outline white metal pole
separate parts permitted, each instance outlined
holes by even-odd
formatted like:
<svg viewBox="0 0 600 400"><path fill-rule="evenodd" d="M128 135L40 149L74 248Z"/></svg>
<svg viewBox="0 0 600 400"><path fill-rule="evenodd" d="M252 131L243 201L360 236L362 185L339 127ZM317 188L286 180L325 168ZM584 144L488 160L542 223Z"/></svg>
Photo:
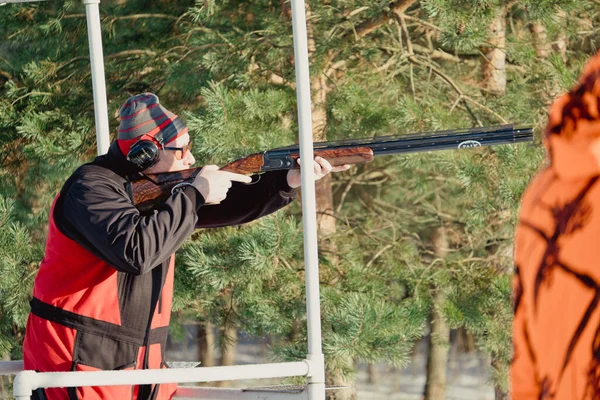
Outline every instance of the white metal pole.
<svg viewBox="0 0 600 400"><path fill-rule="evenodd" d="M16 374L22 371L23 371L24 363L23 365L23 360L14 360L12 361L8 361L0 362L0 376L14 374Z"/></svg>
<svg viewBox="0 0 600 400"><path fill-rule="evenodd" d="M96 131L97 147L97 151L98 155L105 154L108 150L110 142L109 133L107 102L104 67L99 9L100 0L83 0L86 10L86 14L92 76Z"/></svg>
<svg viewBox="0 0 600 400"><path fill-rule="evenodd" d="M21 371L15 378L13 385L13 393L16 399L29 399L34 389L42 388L119 385L135 385L148 384L206 382L229 380L259 379L298 376L306 376L310 374L310 362L304 361L295 362L201 368L180 368L136 370L122 370L83 372L53 372L37 373L33 371Z"/></svg>
<svg viewBox="0 0 600 400"><path fill-rule="evenodd" d="M304 252L306 282L308 345L308 353L307 358L311 365L311 372L308 382L308 392L310 400L325 400L325 393L324 358L322 353L321 338L319 281L317 235L316 202L313 163L314 154L313 149L310 80L305 5L304 0L292 0L292 17L294 46L300 144L300 151L302 178L302 197Z"/></svg>

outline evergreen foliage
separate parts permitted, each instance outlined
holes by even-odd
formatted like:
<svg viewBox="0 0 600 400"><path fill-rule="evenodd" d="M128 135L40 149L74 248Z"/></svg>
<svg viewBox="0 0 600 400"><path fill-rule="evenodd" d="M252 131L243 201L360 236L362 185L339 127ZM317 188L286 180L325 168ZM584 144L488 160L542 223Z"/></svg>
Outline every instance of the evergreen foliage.
<svg viewBox="0 0 600 400"><path fill-rule="evenodd" d="M585 60L597 48L598 4L588 1L419 0L397 1L308 1L312 84L316 126L322 122L326 139L353 138L506 123L535 126L536 144L384 157L333 178L338 254L320 252L323 343L329 369L352 374L354 360L404 365L415 342L426 333L426 322L432 307L440 310L451 328L465 327L475 335L482 351L501 361L494 382L506 387L506 368L511 353L509 289L512 238L519 199L528 182L543 163L540 135L551 99L573 85ZM228 162L245 154L293 143L297 133L293 49L289 3L269 0L241 1L112 0L101 3L103 41L111 132L116 132L118 108L127 97L147 90L156 93L168 108L184 116L193 137L198 164ZM85 14L80 1L12 4L0 7L0 269L0 351L17 354L35 267L41 259L50 202L74 167L95 157L93 106ZM197 232L177 257L175 312L224 327L231 324L251 334L271 337L274 358L297 359L305 354L304 278L298 204L285 211L247 226ZM500 11L506 18L507 94L494 97L484 90L479 72L482 57L479 48L489 43L488 23ZM547 58L539 59L528 26L538 20L546 27L548 44L564 43L568 51L553 50ZM442 226L448 233L448 255L442 259L434 254L435 231ZM432 292L443 290L444 304L433 304ZM407 5L398 15L395 6Z"/></svg>
<svg viewBox="0 0 600 400"><path fill-rule="evenodd" d="M33 281L39 262L43 256L42 242L36 241L24 226L16 220L14 213L14 201L0 195L0 274L2 278L0 282L0 353L20 357L20 346L22 339L20 329L25 325L29 309L30 294Z"/></svg>

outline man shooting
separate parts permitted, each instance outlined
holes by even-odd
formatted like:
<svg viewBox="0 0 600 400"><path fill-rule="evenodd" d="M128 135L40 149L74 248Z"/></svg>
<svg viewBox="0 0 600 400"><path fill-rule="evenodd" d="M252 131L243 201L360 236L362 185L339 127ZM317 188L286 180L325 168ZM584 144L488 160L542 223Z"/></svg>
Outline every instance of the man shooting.
<svg viewBox="0 0 600 400"><path fill-rule="evenodd" d="M129 178L140 173L174 172L190 168L195 162L187 129L183 121L160 104L157 95L146 93L129 98L121 107L118 137L107 153L78 168L66 182L51 207L45 255L35 280L23 351L25 369L43 372L144 369L165 368L165 351L173 292L174 254L195 229L243 224L269 214L289 204L296 196L300 181L300 170L266 172L254 185L251 177L219 170L215 165L206 165L192 182L177 185L166 200L143 214L134 205L128 187ZM59 388L35 391L34 399L171 399L177 385L159 385ZM316 157L314 165L317 180L333 171L347 170L349 166L332 167L326 160Z"/></svg>

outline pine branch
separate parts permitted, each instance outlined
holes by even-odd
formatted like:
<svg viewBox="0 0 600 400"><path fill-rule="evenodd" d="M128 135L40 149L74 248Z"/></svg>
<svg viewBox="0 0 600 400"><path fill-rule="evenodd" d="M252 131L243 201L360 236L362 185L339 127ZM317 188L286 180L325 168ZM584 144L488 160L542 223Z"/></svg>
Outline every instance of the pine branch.
<svg viewBox="0 0 600 400"><path fill-rule="evenodd" d="M441 50L432 50L424 46L415 43L414 42L412 46L415 53L420 54L426 55L433 59L440 59L440 60L453 62L460 63L464 63L469 61L464 60L459 57L445 52Z"/></svg>
<svg viewBox="0 0 600 400"><path fill-rule="evenodd" d="M15 100L11 103L11 106L23 99L28 97L31 96L52 96L52 93L46 92L41 92L34 91L30 92L25 94L26 95L21 96Z"/></svg>
<svg viewBox="0 0 600 400"><path fill-rule="evenodd" d="M134 20L148 18L165 19L174 20L178 20L179 18L172 15L164 14L134 14L136 15L132 15L113 17L109 17L115 20Z"/></svg>
<svg viewBox="0 0 600 400"><path fill-rule="evenodd" d="M198 32L209 33L213 34L217 36L227 44L230 48L234 49L236 48L234 44L226 38L219 32L215 30L205 27L196 27L187 32L185 36L184 43L187 43L191 37L193 33Z"/></svg>
<svg viewBox="0 0 600 400"><path fill-rule="evenodd" d="M353 37L358 41L388 22L391 17L388 12L373 19L365 21L360 24L351 32L347 33L344 37L347 41ZM389 4L392 14L400 15L413 4L417 0L397 0Z"/></svg>
<svg viewBox="0 0 600 400"><path fill-rule="evenodd" d="M344 13L344 18L348 19L362 12L363 11L367 10L370 8L367 6L363 6L354 10L347 12Z"/></svg>
<svg viewBox="0 0 600 400"><path fill-rule="evenodd" d="M109 59L117 58L121 57L133 55L145 55L152 56L150 57L156 56L157 53L153 51L149 50L141 50L134 49L130 50L126 50L108 55L104 58Z"/></svg>
<svg viewBox="0 0 600 400"><path fill-rule="evenodd" d="M445 31L441 28L433 24L416 17L413 17L409 15L405 14L403 14L403 17L407 19L415 21L419 24L426 26L438 31L442 32Z"/></svg>
<svg viewBox="0 0 600 400"><path fill-rule="evenodd" d="M388 244L382 248L369 260L365 266L366 269L370 268L373 263L386 251L393 247L393 245L392 244Z"/></svg>
<svg viewBox="0 0 600 400"><path fill-rule="evenodd" d="M13 66L4 58L2 57L0 57L0 61L4 62L10 69L14 71L15 70Z"/></svg>
<svg viewBox="0 0 600 400"><path fill-rule="evenodd" d="M488 107L480 103L468 96L464 95L463 94L463 98L468 101L482 109L497 117L503 124L509 124L509 122L504 118L500 115Z"/></svg>
<svg viewBox="0 0 600 400"><path fill-rule="evenodd" d="M296 86L294 82L291 82L286 80L281 76L273 72L270 72L267 79L270 83L278 85L282 85L294 90L296 89Z"/></svg>
<svg viewBox="0 0 600 400"><path fill-rule="evenodd" d="M454 55L447 52L440 48L436 49L431 49L427 47L414 43L412 43L413 50L417 54L424 55L432 59L438 59L438 60L470 65L471 66L479 66L480 62L475 59L463 58L464 57L480 57L468 54L464 55ZM518 71L523 73L527 72L526 68L522 66L518 65L512 64L507 63L506 67L510 69Z"/></svg>
<svg viewBox="0 0 600 400"><path fill-rule="evenodd" d="M466 102L467 97L452 79L435 67L429 63L424 63L420 61L415 57L411 55L409 58L410 61L421 66L428 68L433 72L440 77L450 85L457 93L462 100L465 107L473 119L475 123L479 126L483 126L482 122L479 119L473 112ZM503 121L505 120L501 117L500 117Z"/></svg>
<svg viewBox="0 0 600 400"><path fill-rule="evenodd" d="M354 183L354 181L352 177L351 179L349 179L340 198L339 203L336 209L336 214L338 214L341 212L345 199L348 194Z"/></svg>
<svg viewBox="0 0 600 400"><path fill-rule="evenodd" d="M341 60L329 66L325 72L325 75L330 79L334 79L332 78L334 74L340 71L344 71L345 68L347 64L347 60ZM330 62L331 62L333 58L330 58Z"/></svg>
<svg viewBox="0 0 600 400"><path fill-rule="evenodd" d="M409 56L409 60L414 54L411 39L404 19L402 15L397 15L397 17L400 21L401 27L404 34L406 38L406 43L407 49ZM412 94L414 99L416 96L416 92L414 80L413 66L411 62L410 66L409 73ZM395 23L398 23L397 19Z"/></svg>
<svg viewBox="0 0 600 400"><path fill-rule="evenodd" d="M406 44L407 50L410 56L413 56L414 54L411 37L410 36L404 19L402 15L399 15L398 18L400 22L402 29L403 32L406 38Z"/></svg>
<svg viewBox="0 0 600 400"><path fill-rule="evenodd" d="M149 50L139 50L134 49L130 50L127 50L116 53L105 55L104 57L106 60L125 56L136 55L147 55L152 57L156 56L156 52ZM66 62L57 68L55 74L57 74L69 66L79 61L85 61L90 62L90 58L82 56L83 57L76 57Z"/></svg>
<svg viewBox="0 0 600 400"><path fill-rule="evenodd" d="M57 68L55 73L58 75L58 73L72 64L76 62L85 60L85 61L89 62L91 58L87 57L76 57L66 62Z"/></svg>

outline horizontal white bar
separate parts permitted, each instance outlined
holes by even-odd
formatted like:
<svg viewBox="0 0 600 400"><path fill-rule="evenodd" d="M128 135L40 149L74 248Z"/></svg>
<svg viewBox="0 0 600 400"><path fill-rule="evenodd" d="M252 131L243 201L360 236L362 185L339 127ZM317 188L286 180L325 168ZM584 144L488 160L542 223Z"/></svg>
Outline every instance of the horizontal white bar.
<svg viewBox="0 0 600 400"><path fill-rule="evenodd" d="M14 361L8 361L0 362L0 376L3 375L13 375L18 373L22 371L24 367L23 366L23 360L16 360Z"/></svg>
<svg viewBox="0 0 600 400"><path fill-rule="evenodd" d="M275 378L298 376L309 376L309 361L296 362L214 367L196 368L183 368L150 370L74 372L56 372L36 373L32 371L23 371L15 377L15 395L20 395L16 391L41 388L93 386L154 384L167 383L184 383L252 379Z"/></svg>
<svg viewBox="0 0 600 400"><path fill-rule="evenodd" d="M208 388L210 387L178 387L174 397L177 400L190 400L194 399L213 400L308 400L308 392L305 390L299 393L289 393L273 391L266 391L242 389Z"/></svg>

